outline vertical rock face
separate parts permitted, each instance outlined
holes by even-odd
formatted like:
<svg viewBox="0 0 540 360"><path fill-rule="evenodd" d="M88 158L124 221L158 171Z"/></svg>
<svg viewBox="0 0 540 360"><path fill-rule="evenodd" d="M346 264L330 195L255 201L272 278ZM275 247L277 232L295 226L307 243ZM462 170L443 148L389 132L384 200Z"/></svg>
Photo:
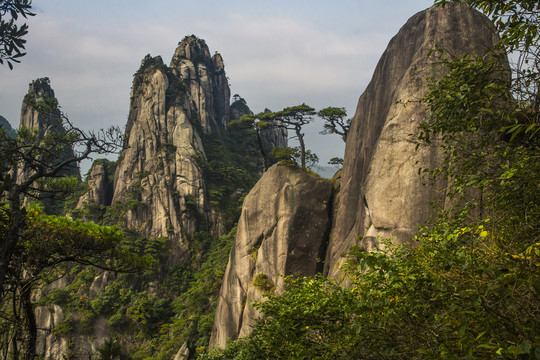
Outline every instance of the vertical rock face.
<svg viewBox="0 0 540 360"><path fill-rule="evenodd" d="M0 116L0 128L4 129L4 132L5 130L7 136L11 137L15 137L16 136L16 132L15 131L12 127L10 123L2 116Z"/></svg>
<svg viewBox="0 0 540 360"><path fill-rule="evenodd" d="M40 78L29 84L29 89L23 101L21 109L20 129L25 128L32 130L37 131L38 139L42 139L48 134L53 133L63 135L66 131L63 126L63 121L61 113L58 107L58 101L51 86L48 78ZM50 159L41 158L40 160L45 162L49 165L57 164L66 159L74 157L74 152L72 148L66 148L60 155ZM19 183L28 178L33 170L21 164L15 171L14 176ZM65 169L61 174L65 176L80 176L78 166L72 166ZM47 207L52 206L55 201L49 200L44 202Z"/></svg>
<svg viewBox="0 0 540 360"><path fill-rule="evenodd" d="M204 41L192 35L185 38L179 43L171 62L170 67L174 75L183 81L186 87L188 95L198 112L199 117L203 130L207 133L211 132L220 133L224 131L229 120L230 90L224 68L224 64L221 55L217 53L211 57L208 47Z"/></svg>
<svg viewBox="0 0 540 360"><path fill-rule="evenodd" d="M249 306L250 301L262 301L264 291L283 291L283 279L280 275L310 276L317 272L319 264L316 260L323 255L325 241L329 227L329 218L332 193L332 186L329 180L314 177L300 170L276 164L266 172L245 199L238 225L237 236L231 252L220 293L210 345L223 347L227 339L245 335L251 331L250 325L259 315L255 309Z"/></svg>
<svg viewBox="0 0 540 360"><path fill-rule="evenodd" d="M52 305L50 308L45 306L39 306L35 308L36 318L36 326L38 330L38 338L36 346L36 353L42 356L46 359L61 359L63 354L69 353L69 340L53 334L53 332L56 326L64 321L64 311L57 305Z"/></svg>
<svg viewBox="0 0 540 360"><path fill-rule="evenodd" d="M113 184L109 179L112 174L109 174L108 168L103 162L99 163L95 162L93 165L89 175L88 183L89 189L87 193L80 197L76 208L81 209L85 204L92 203L99 206L100 205L107 206L111 204L113 192Z"/></svg>
<svg viewBox="0 0 540 360"><path fill-rule="evenodd" d="M122 203L127 206L126 225L150 237L158 237L167 236L181 247L185 245L186 237L197 230L197 214L203 213L206 206L205 189L202 173L197 161L205 161L204 150L198 133L190 120L197 116L197 110L192 107L190 98L186 93L185 87L163 63L160 57L153 58L148 55L143 61L141 67L135 77L131 95L131 104L126 133L125 148L122 153L116 170L113 203Z"/></svg>
<svg viewBox="0 0 540 360"><path fill-rule="evenodd" d="M262 132L262 136L270 143L272 147L280 148L284 148L288 146L288 132L286 128L280 126L282 122L279 120L272 120L272 126L267 130ZM273 126L275 122L277 126Z"/></svg>
<svg viewBox="0 0 540 360"><path fill-rule="evenodd" d="M30 83L28 92L25 96L21 109L21 116L20 127L24 127L30 129L38 129L41 137L48 131L58 131L61 124L61 114L57 107L58 103L53 90L50 85L49 78L41 78Z"/></svg>
<svg viewBox="0 0 540 360"><path fill-rule="evenodd" d="M230 106L230 119L233 120L240 119L242 116L247 115L252 115L253 113L249 107L244 99L240 97L237 94L233 96L233 102Z"/></svg>
<svg viewBox="0 0 540 360"><path fill-rule="evenodd" d="M288 147L288 130L284 127L281 126L282 124L281 120L277 119L272 121L272 126L262 132L263 137L270 143L273 147L282 148ZM269 113L272 111L266 108L264 112Z"/></svg>
<svg viewBox="0 0 540 360"><path fill-rule="evenodd" d="M436 188L423 186L417 168L435 167L439 162L436 146L430 147L425 146L416 151L413 141L419 133L419 125L427 115L427 109L417 101L427 90L427 78L433 75L434 65L426 56L436 43L444 49L455 55L482 53L496 43L497 39L493 26L487 18L463 3L450 3L443 7L433 7L412 17L390 42L375 70L372 80L360 98L351 126L345 152L339 208L326 259L325 272L330 276L335 276L339 270L341 254L357 243L359 235L362 239L358 244L367 250L376 243L377 237L390 238L400 242L409 240L419 226L427 221L432 212L429 203L436 200L443 200L445 195Z"/></svg>

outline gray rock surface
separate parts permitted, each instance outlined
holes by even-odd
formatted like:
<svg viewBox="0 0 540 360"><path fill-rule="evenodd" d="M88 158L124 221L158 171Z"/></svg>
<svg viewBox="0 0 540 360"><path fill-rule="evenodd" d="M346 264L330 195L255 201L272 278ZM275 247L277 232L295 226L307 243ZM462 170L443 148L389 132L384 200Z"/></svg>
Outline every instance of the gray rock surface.
<svg viewBox="0 0 540 360"><path fill-rule="evenodd" d="M425 223L432 213L429 202L444 199L444 193L436 191L443 188L444 184L433 187L423 186L417 170L421 167L435 167L440 161L436 145L429 147L425 146L416 151L413 141L419 133L419 125L427 115L427 109L417 101L427 90L427 78L434 75L435 64L426 56L436 43L453 54L482 53L497 42L493 26L486 17L462 3L448 3L445 8L434 7L413 16L390 42L376 68L371 81L359 100L346 145L339 207L326 258L325 273L333 277L338 274L342 254L356 243L367 250L377 245L377 237L388 238L401 242L409 240L421 224Z"/></svg>
<svg viewBox="0 0 540 360"><path fill-rule="evenodd" d="M283 127L282 120L276 119L271 121L271 126L266 129L262 131L262 135L273 147L282 148L288 147L288 131L286 127ZM269 113L272 111L265 107L265 113Z"/></svg>
<svg viewBox="0 0 540 360"><path fill-rule="evenodd" d="M280 275L312 276L320 269L320 264L317 260L323 255L324 247L329 228L332 185L330 181L312 176L298 169L282 165L275 165L268 170L245 198L238 226L237 234L230 256L219 297L210 345L223 347L227 339L245 335L251 331L250 325L260 315L248 304L252 301L261 301L264 290L261 286L254 285L254 279L263 280L270 287L279 292L283 290L283 279Z"/></svg>
<svg viewBox="0 0 540 360"><path fill-rule="evenodd" d="M38 339L36 345L36 353L40 355L45 359L62 359L62 356L69 353L69 343L68 339L55 335L52 333L55 327L64 320L64 313L61 307L57 305L53 305L49 307L42 306L36 307L36 324L38 331Z"/></svg>
<svg viewBox="0 0 540 360"><path fill-rule="evenodd" d="M79 198L76 209L82 209L87 204L93 204L99 206L109 206L111 203L114 189L113 184L109 179L112 174L109 173L104 163L94 163L89 174L88 183L89 190ZM96 220L94 219L85 219L88 220Z"/></svg>
<svg viewBox="0 0 540 360"><path fill-rule="evenodd" d="M208 47L204 40L198 38L193 35L184 38L179 44L171 61L170 67L174 75L183 81L186 87L189 97L195 106L198 112L200 122L204 132L213 132L220 133L225 130L229 119L230 90L224 68L223 60L220 54L216 53L211 57Z"/></svg>
<svg viewBox="0 0 540 360"><path fill-rule="evenodd" d="M147 56L143 61L140 69L135 77L132 90L130 111L126 131L126 142L116 169L113 202L127 206L126 225L149 237L169 237L182 253L181 248L186 246L186 238L197 230L197 220L194 211L203 214L206 207L205 186L198 161L205 161L204 150L198 132L190 120L197 115L182 85L174 77L159 57L153 58ZM186 204L187 197L194 203L194 209L189 208Z"/></svg>
<svg viewBox="0 0 540 360"><path fill-rule="evenodd" d="M54 90L50 87L50 80L47 78L39 78L29 84L29 89L22 103L21 112L20 127L25 127L29 129L37 129L41 137L48 131L58 131L58 127L61 126L61 115L59 109L57 108L58 102L55 96Z"/></svg>
<svg viewBox="0 0 540 360"><path fill-rule="evenodd" d="M58 101L53 90L50 85L49 78L41 78L35 80L29 84L28 92L22 102L20 124L19 129L23 128L27 128L38 132L38 137L41 139L49 133L65 134L65 130L63 126L63 121L61 113L58 107ZM33 170L21 164L14 174L18 182L21 182L28 178ZM73 149L65 149L65 152L51 162L55 164L64 159L69 158L74 156ZM79 169L75 165L64 170L62 175L79 177ZM51 204L51 201L46 202ZM47 160L50 165L52 164Z"/></svg>
<svg viewBox="0 0 540 360"><path fill-rule="evenodd" d="M15 131L10 124L7 119L2 116L0 116L0 128L2 128L6 131L6 135L7 135L10 137L14 137L16 136L16 132Z"/></svg>
<svg viewBox="0 0 540 360"><path fill-rule="evenodd" d="M186 342L184 343L175 356L173 360L188 360L189 358L189 356L190 352Z"/></svg>

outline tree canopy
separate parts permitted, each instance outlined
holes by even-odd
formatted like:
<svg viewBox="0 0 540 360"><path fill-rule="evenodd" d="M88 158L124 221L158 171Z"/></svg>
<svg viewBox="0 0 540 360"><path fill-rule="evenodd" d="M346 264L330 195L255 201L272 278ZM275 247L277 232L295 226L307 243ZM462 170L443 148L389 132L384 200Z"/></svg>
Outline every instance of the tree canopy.
<svg viewBox="0 0 540 360"><path fill-rule="evenodd" d="M344 142L346 142L351 122L351 119L345 119L347 115L345 108L328 107L319 111L317 114L320 117L325 121L324 129L320 134L336 134L341 136Z"/></svg>
<svg viewBox="0 0 540 360"><path fill-rule="evenodd" d="M5 0L0 2L0 64L4 65L4 60L10 69L13 69L13 63L20 63L20 58L27 54L23 52L25 48L26 39L24 39L28 32L28 25L25 23L21 25L16 24L20 16L26 19L30 16L36 15L31 12L31 0Z"/></svg>

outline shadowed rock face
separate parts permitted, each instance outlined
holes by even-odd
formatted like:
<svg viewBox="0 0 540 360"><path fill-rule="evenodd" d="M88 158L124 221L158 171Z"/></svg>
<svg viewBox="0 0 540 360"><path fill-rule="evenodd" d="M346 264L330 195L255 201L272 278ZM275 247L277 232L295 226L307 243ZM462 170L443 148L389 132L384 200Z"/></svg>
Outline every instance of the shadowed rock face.
<svg viewBox="0 0 540 360"><path fill-rule="evenodd" d="M22 104L21 111L21 118L20 127L25 127L29 129L37 129L41 137L48 131L58 131L62 122L60 112L57 107L58 102L55 97L55 93L51 87L50 82L48 78L40 78L29 84L29 89Z"/></svg>
<svg viewBox="0 0 540 360"><path fill-rule="evenodd" d="M93 203L97 205L110 206L112 199L113 184L109 180L110 173L104 163L94 163L90 172L88 181L89 191L79 198L76 209L81 209L85 203Z"/></svg>
<svg viewBox="0 0 540 360"><path fill-rule="evenodd" d="M14 137L16 136L16 132L15 131L12 127L10 123L2 116L0 116L0 128L4 129L5 132L8 137Z"/></svg>
<svg viewBox="0 0 540 360"><path fill-rule="evenodd" d="M341 255L352 246L357 244L368 250L377 243L377 237L390 238L398 242L408 241L420 225L426 222L432 213L429 202L444 199L444 193L436 191L443 188L444 184L433 187L423 186L417 169L436 166L440 161L436 145L429 147L425 146L416 151L413 140L417 138L420 123L427 115L427 109L417 102L427 90L428 77L433 76L435 67L427 55L436 43L454 55L483 53L498 41L493 26L486 17L462 3L448 3L445 8L434 7L413 16L390 42L375 70L372 80L360 98L351 126L345 152L339 208L326 258L325 273L332 277L338 273ZM358 236L364 237L359 242Z"/></svg>
<svg viewBox="0 0 540 360"><path fill-rule="evenodd" d="M33 80L29 85L29 89L22 103L21 110L20 126L19 129L26 128L37 132L40 141L49 134L58 134L62 135L66 134L66 130L63 125L63 118L58 106L58 101L47 77ZM54 158L48 158L40 157L40 161L44 161L49 166L53 167L65 160L75 156L74 152L72 148L66 148ZM17 182L21 183L27 180L35 170L29 167L24 164L20 164L17 168L13 175ZM78 166L72 165L63 169L58 175L79 177L80 175ZM58 202L53 199L44 199L43 202L47 209L52 210Z"/></svg>
<svg viewBox="0 0 540 360"><path fill-rule="evenodd" d="M321 257L329 227L332 186L329 180L314 177L300 170L280 165L274 165L262 177L245 199L234 245L231 251L218 302L210 346L224 346L227 339L245 335L251 331L250 325L260 314L248 304L253 301L263 301L264 286L272 287L279 292L283 290L283 278L279 275L313 276L317 271L319 266L317 259Z"/></svg>

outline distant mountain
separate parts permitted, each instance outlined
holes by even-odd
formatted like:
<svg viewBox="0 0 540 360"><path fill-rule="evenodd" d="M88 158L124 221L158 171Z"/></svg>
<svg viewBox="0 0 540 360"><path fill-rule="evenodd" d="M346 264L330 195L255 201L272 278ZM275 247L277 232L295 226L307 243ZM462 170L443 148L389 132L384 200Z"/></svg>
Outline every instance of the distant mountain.
<svg viewBox="0 0 540 360"><path fill-rule="evenodd" d="M16 136L16 132L15 131L7 120L2 116L0 116L0 127L4 129L7 133L8 135L13 137Z"/></svg>

